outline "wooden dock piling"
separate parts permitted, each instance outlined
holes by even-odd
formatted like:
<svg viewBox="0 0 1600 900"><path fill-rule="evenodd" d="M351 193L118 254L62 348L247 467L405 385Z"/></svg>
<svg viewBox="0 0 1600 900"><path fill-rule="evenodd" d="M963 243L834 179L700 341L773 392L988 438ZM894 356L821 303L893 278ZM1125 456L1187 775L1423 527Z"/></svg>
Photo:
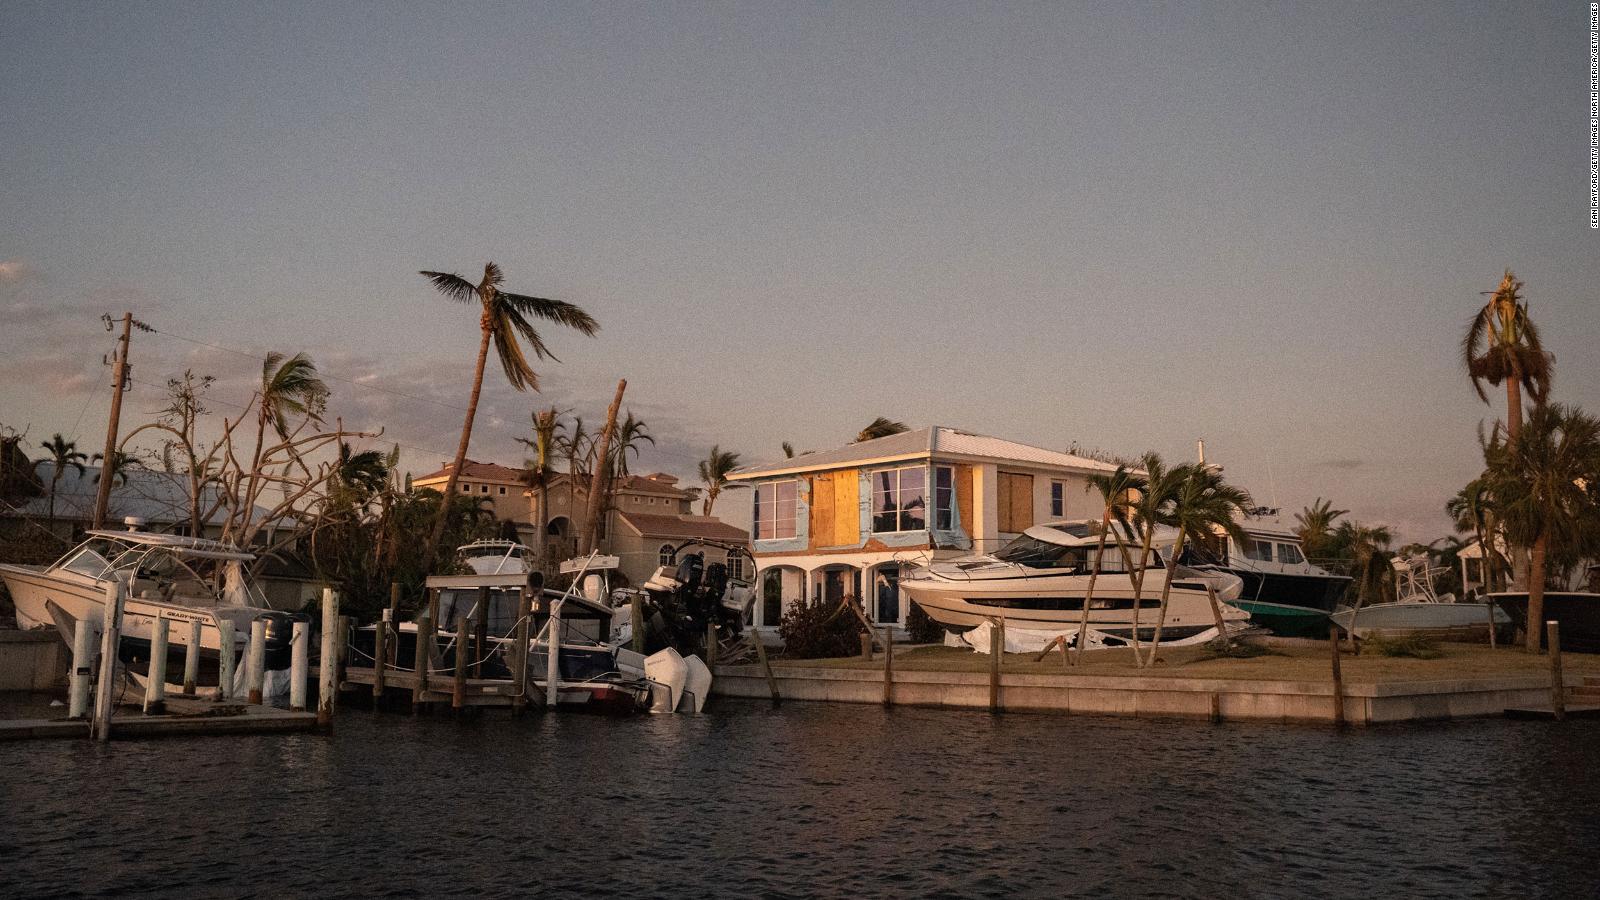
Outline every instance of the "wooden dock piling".
<svg viewBox="0 0 1600 900"><path fill-rule="evenodd" d="M772 670L765 651L764 643L758 634L752 633L752 637L756 651L758 660L762 668L774 706L780 704L781 699Z"/></svg>
<svg viewBox="0 0 1600 900"><path fill-rule="evenodd" d="M216 698L220 701L226 701L234 696L235 647L233 623L229 620L218 618L219 642L219 684Z"/></svg>
<svg viewBox="0 0 1600 900"><path fill-rule="evenodd" d="M189 622L188 637L186 645L183 679L183 694L193 697L196 693L198 677L200 654L202 640L201 634L202 622L198 619L194 619Z"/></svg>
<svg viewBox="0 0 1600 900"><path fill-rule="evenodd" d="M861 659L869 661L873 658L873 638L870 630L863 630L860 635Z"/></svg>
<svg viewBox="0 0 1600 900"><path fill-rule="evenodd" d="M643 611L643 594L634 591L630 600L630 608L631 646L634 652L643 654L645 649L645 629Z"/></svg>
<svg viewBox="0 0 1600 900"><path fill-rule="evenodd" d="M114 580L106 587L101 639L99 670L92 731L95 738L101 742L109 741L111 721L114 703L113 696L113 681L118 658L123 607L123 600L126 595L127 585L119 578Z"/></svg>
<svg viewBox="0 0 1600 900"><path fill-rule="evenodd" d="M520 715L525 711L527 704L530 629L534 611L534 595L530 594L527 598L515 627L515 647L512 655L514 694L512 700L512 711L514 715Z"/></svg>
<svg viewBox="0 0 1600 900"><path fill-rule="evenodd" d="M717 641L716 626L714 622L708 624L707 629L705 643L705 661L708 669L714 670L716 664L717 650Z"/></svg>
<svg viewBox="0 0 1600 900"><path fill-rule="evenodd" d="M290 707L291 711L304 712L307 708L307 685L309 665L309 623L297 620L293 625L291 644L290 690Z"/></svg>
<svg viewBox="0 0 1600 900"><path fill-rule="evenodd" d="M887 708L893 706L893 661L894 657L892 633L889 628L885 628L884 633L885 658L884 663L883 698L883 706Z"/></svg>
<svg viewBox="0 0 1600 900"><path fill-rule="evenodd" d="M1566 710L1564 678L1562 668L1562 656L1560 646L1559 621L1550 620L1545 623L1551 674L1551 705L1555 720L1560 721L1565 720Z"/></svg>
<svg viewBox="0 0 1600 900"><path fill-rule="evenodd" d="M266 623L264 619L258 618L251 622L250 636L246 654L245 679L248 703L255 705L261 705L263 701L265 635Z"/></svg>
<svg viewBox="0 0 1600 900"><path fill-rule="evenodd" d="M382 701L385 688L385 676L388 654L388 636L391 624L392 610L387 608L382 611L381 617L375 624L374 662L374 678L372 689L375 710L381 709ZM398 585L396 584L392 593L398 594Z"/></svg>
<svg viewBox="0 0 1600 900"><path fill-rule="evenodd" d="M1334 724L1343 726L1346 722L1343 685L1342 680L1340 639L1338 626L1330 624L1329 631L1329 641L1331 652L1332 695Z"/></svg>
<svg viewBox="0 0 1600 900"><path fill-rule="evenodd" d="M320 646L319 675L319 695L317 713L317 723L320 728L331 729L338 687L338 643L340 623L338 596L332 588L324 588L322 608L322 630Z"/></svg>
<svg viewBox="0 0 1600 900"><path fill-rule="evenodd" d="M468 664L469 664L469 642L465 618L463 617L458 621L455 635L455 662L453 675L452 702L452 709L458 711L464 707Z"/></svg>
<svg viewBox="0 0 1600 900"><path fill-rule="evenodd" d="M1002 663L1001 657L1003 652L1004 646L1002 627L996 620L991 618L989 673L989 711L994 712L1000 712L1000 686Z"/></svg>
<svg viewBox="0 0 1600 900"><path fill-rule="evenodd" d="M142 706L144 715L161 714L165 709L165 690L169 641L170 620L163 618L157 618L152 627L151 652L148 671L149 677Z"/></svg>
<svg viewBox="0 0 1600 900"><path fill-rule="evenodd" d="M418 623L414 659L414 668L418 679L412 695L413 711L417 711L424 706L426 693L428 693L434 645L434 621L431 610L425 609Z"/></svg>
<svg viewBox="0 0 1600 900"><path fill-rule="evenodd" d="M76 622L74 631L72 668L69 674L69 719L84 719L88 715L90 691L94 659L94 640L98 633L85 618Z"/></svg>

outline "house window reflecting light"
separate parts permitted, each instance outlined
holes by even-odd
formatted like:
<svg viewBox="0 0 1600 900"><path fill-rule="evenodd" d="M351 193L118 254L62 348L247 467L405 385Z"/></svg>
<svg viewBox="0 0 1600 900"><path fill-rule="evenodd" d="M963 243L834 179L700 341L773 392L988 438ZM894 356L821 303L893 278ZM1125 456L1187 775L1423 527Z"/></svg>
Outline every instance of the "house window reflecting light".
<svg viewBox="0 0 1600 900"><path fill-rule="evenodd" d="M792 479L761 484L756 487L754 516L758 540L768 540L793 538L797 535L798 482Z"/></svg>
<svg viewBox="0 0 1600 900"><path fill-rule="evenodd" d="M919 466L878 471L872 474L873 496L872 532L877 533L905 532L927 529L926 469Z"/></svg>

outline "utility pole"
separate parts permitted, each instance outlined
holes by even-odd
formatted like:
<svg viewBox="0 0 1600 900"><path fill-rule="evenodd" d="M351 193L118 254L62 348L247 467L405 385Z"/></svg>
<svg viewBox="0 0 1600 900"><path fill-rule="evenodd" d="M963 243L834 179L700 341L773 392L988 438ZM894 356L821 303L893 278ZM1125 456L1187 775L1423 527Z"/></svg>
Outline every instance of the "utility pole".
<svg viewBox="0 0 1600 900"><path fill-rule="evenodd" d="M121 406L128 375L128 357L133 320L131 312L125 312L122 323L122 333L113 365L113 394L99 483L92 523L92 527L97 530L105 528L105 520L112 480L112 468L118 433Z"/></svg>

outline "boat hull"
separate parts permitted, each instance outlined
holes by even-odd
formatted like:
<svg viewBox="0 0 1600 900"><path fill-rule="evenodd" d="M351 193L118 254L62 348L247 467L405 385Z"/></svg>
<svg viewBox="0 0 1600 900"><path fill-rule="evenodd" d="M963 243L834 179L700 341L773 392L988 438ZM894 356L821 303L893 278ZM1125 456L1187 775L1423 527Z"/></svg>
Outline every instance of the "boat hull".
<svg viewBox="0 0 1600 900"><path fill-rule="evenodd" d="M1288 604L1246 600L1238 600L1232 604L1249 614L1252 623L1265 628L1274 635L1286 637L1314 638L1326 636L1330 623L1330 613L1325 610L1307 608Z"/></svg>
<svg viewBox="0 0 1600 900"><path fill-rule="evenodd" d="M1233 604L1249 612L1253 623L1266 628L1275 635L1289 637L1325 637L1330 614L1336 610L1347 592L1351 580L1343 576L1263 572L1242 568L1231 567L1215 569L1239 577L1243 583L1239 597Z"/></svg>
<svg viewBox="0 0 1600 900"><path fill-rule="evenodd" d="M192 620L201 622L201 647L203 655L216 656L220 645L219 622L226 620L234 625L234 648L236 653L248 641L250 624L257 617L270 611L249 607L196 607L132 596L124 602L120 655L147 658L155 623L159 618L169 621L169 646L187 646ZM105 586L91 579L73 580L52 576L32 567L0 565L0 574L13 600L19 627L25 630L53 626L52 605L75 622L87 622L98 628L105 615ZM280 654L287 652L288 642L269 641L267 666L277 668Z"/></svg>
<svg viewBox="0 0 1600 900"><path fill-rule="evenodd" d="M1075 631L1081 625L1083 597L1053 595L1048 589L1034 590L1018 585L1009 590L975 590L979 583L917 582L908 579L901 582L901 591L950 632L959 634L991 620L1001 620L1007 627L1035 631ZM1162 633L1166 639L1180 639L1214 627L1215 619L1209 597L1202 591L1188 589L1172 592ZM1088 629L1131 641L1134 629L1133 591L1125 587L1096 592L1089 612ZM1142 597L1139 609L1139 639L1153 639L1160 608L1159 591L1155 597ZM1245 612L1223 602L1222 609L1224 622L1241 622L1249 617Z"/></svg>
<svg viewBox="0 0 1600 900"><path fill-rule="evenodd" d="M1441 639L1474 640L1486 639L1491 620L1489 607L1484 604L1419 602L1405 603L1396 602L1365 606L1358 610L1349 608L1334 612L1329 618L1341 628L1359 638L1376 637L1396 637L1415 634L1422 634ZM1496 625L1508 624L1512 619L1502 611L1496 610L1493 619Z"/></svg>
<svg viewBox="0 0 1600 900"><path fill-rule="evenodd" d="M1600 594L1584 592L1547 592L1544 596L1543 619L1560 622L1560 644L1563 651L1590 653L1600 653ZM1488 595L1498 608L1505 611L1519 630L1526 630L1528 622L1528 595L1524 592L1508 592ZM1540 631L1541 646L1547 646L1546 634L1541 626Z"/></svg>

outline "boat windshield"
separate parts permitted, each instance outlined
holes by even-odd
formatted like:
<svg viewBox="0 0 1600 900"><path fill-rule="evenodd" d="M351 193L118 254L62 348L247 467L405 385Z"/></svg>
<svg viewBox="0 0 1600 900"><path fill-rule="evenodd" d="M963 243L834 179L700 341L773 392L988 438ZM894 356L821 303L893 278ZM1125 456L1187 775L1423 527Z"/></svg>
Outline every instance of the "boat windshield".
<svg viewBox="0 0 1600 900"><path fill-rule="evenodd" d="M103 577L111 565L100 551L104 547L98 548L89 544L85 544L59 564L59 568L87 576L98 580Z"/></svg>
<svg viewBox="0 0 1600 900"><path fill-rule="evenodd" d="M1063 546L1024 535L1015 539L995 554L996 559L1030 568L1088 572L1091 560L1095 557L1097 548L1093 546ZM1126 572L1121 553L1114 544L1108 544L1105 549L1104 560L1098 571L1103 573Z"/></svg>

